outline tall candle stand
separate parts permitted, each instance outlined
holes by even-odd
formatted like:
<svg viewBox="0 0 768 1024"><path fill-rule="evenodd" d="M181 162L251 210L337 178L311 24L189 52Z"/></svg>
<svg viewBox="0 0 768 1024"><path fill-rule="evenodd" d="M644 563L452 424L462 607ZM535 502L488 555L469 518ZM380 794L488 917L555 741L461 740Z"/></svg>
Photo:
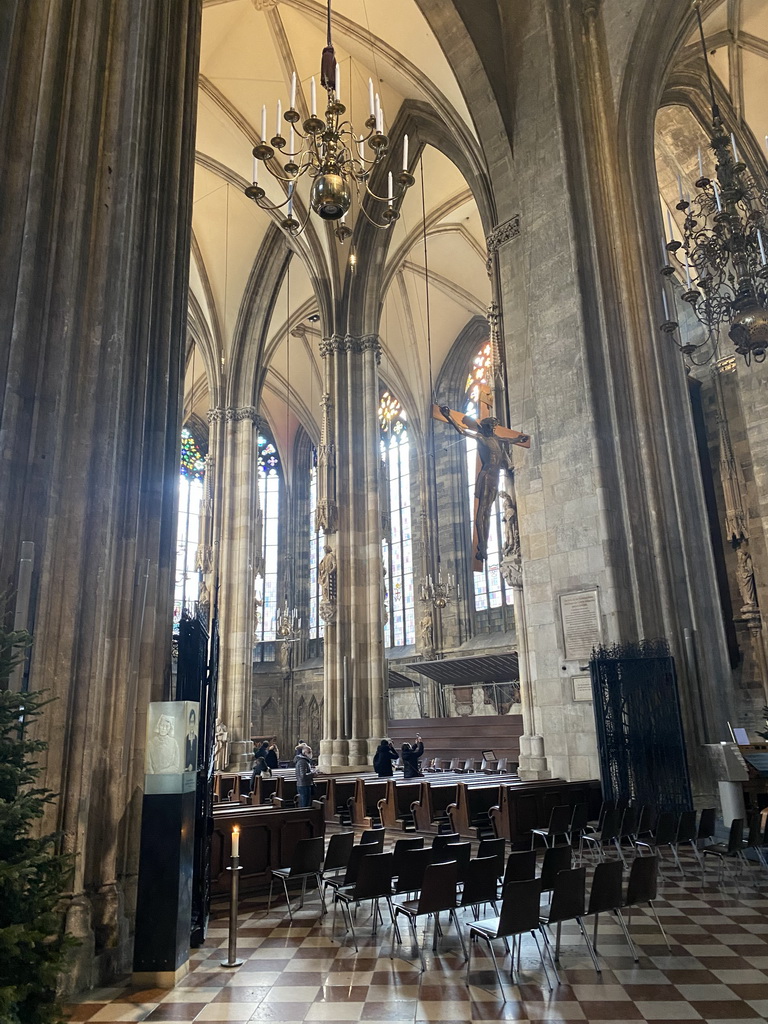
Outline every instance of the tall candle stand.
<svg viewBox="0 0 768 1024"><path fill-rule="evenodd" d="M243 870L239 862L239 856L232 856L230 865L226 870L231 872L231 888L228 949L228 957L221 965L227 968L234 968L243 964L245 960L237 958L237 938L239 891L239 872Z"/></svg>

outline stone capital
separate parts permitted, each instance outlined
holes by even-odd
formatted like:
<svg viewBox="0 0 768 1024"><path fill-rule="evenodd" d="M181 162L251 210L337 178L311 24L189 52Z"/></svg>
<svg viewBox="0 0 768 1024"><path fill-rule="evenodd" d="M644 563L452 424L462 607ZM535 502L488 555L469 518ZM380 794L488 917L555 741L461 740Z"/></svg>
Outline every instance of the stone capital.
<svg viewBox="0 0 768 1024"><path fill-rule="evenodd" d="M261 424L261 419L256 408L252 406L238 407L240 408L230 407L226 408L225 413L225 418L228 422L249 420L255 426L259 427Z"/></svg>
<svg viewBox="0 0 768 1024"><path fill-rule="evenodd" d="M488 255L488 267L490 268L493 256L502 245L520 234L520 215L518 213L505 222L495 227L488 235L486 239L486 243Z"/></svg>

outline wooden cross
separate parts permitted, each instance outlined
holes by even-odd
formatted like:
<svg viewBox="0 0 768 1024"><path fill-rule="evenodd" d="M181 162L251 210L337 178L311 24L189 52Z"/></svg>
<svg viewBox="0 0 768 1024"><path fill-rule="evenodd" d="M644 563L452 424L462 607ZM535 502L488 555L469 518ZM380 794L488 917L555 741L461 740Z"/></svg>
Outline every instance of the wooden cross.
<svg viewBox="0 0 768 1024"><path fill-rule="evenodd" d="M509 465L507 446L511 444L526 448L530 448L530 436L492 422L490 415L492 398L490 388L481 385L478 401L480 418L476 419L446 407L432 405L432 414L434 418L451 424L461 435L477 439L478 445L474 506L473 549L473 572L482 572L487 555L487 543L491 510L498 488L498 477L500 469Z"/></svg>

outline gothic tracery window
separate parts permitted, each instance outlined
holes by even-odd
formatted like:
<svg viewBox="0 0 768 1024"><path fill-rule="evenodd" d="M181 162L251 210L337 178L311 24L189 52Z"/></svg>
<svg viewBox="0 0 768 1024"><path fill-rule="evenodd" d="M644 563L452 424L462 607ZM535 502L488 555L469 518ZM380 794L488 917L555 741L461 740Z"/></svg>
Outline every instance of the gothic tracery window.
<svg viewBox="0 0 768 1024"><path fill-rule="evenodd" d="M196 567L196 560L199 541L200 505L204 492L205 458L190 429L182 428L181 435L179 494L179 509L173 621L176 629L184 608L189 608L198 599L199 587L199 574Z"/></svg>
<svg viewBox="0 0 768 1024"><path fill-rule="evenodd" d="M310 541L309 570L309 641L318 640L324 636L324 625L319 616L320 590L318 567L323 555L323 550L325 541L324 530L315 530L315 516L318 498L318 484L317 449L313 446L311 450L310 479L310 511L309 534Z"/></svg>
<svg viewBox="0 0 768 1024"><path fill-rule="evenodd" d="M279 517L281 475L281 464L274 441L265 431L258 436L258 481L259 503L262 514L262 544L263 574L257 577L254 598L256 616L255 635L255 656L258 661L274 660L275 653L274 649L276 618L278 607L277 587L278 583Z"/></svg>
<svg viewBox="0 0 768 1024"><path fill-rule="evenodd" d="M487 556L482 572L472 572L475 610L479 611L513 604L513 591L506 586L500 571L501 546L503 538L500 503L497 498L491 512ZM465 387L466 397L464 412L477 419L492 414L481 406L490 386L492 366L492 347L489 341L484 343L473 358ZM477 473L477 444L472 438L466 438L466 447L468 482L468 501L470 529L474 529L475 484ZM499 475L499 489L504 487L504 470Z"/></svg>
<svg viewBox="0 0 768 1024"><path fill-rule="evenodd" d="M387 528L385 538L382 542L382 555L385 574L385 616L384 637L385 647L396 647L415 643L415 623L410 488L410 449L405 412L397 399L386 391L382 395L379 408L380 444L383 476L383 485L386 489L385 508L387 512Z"/></svg>

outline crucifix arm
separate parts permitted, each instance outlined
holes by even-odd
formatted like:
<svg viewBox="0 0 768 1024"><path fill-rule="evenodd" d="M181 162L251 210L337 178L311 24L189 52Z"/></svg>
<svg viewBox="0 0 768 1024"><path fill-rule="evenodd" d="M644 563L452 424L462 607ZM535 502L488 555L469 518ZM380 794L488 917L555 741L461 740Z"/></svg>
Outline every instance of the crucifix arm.
<svg viewBox="0 0 768 1024"><path fill-rule="evenodd" d="M439 410L444 420L454 427L455 430L463 436L466 436L470 429L473 433L477 428L473 426L474 422L471 417L463 416L461 422L457 422L457 415L447 406L439 406Z"/></svg>

